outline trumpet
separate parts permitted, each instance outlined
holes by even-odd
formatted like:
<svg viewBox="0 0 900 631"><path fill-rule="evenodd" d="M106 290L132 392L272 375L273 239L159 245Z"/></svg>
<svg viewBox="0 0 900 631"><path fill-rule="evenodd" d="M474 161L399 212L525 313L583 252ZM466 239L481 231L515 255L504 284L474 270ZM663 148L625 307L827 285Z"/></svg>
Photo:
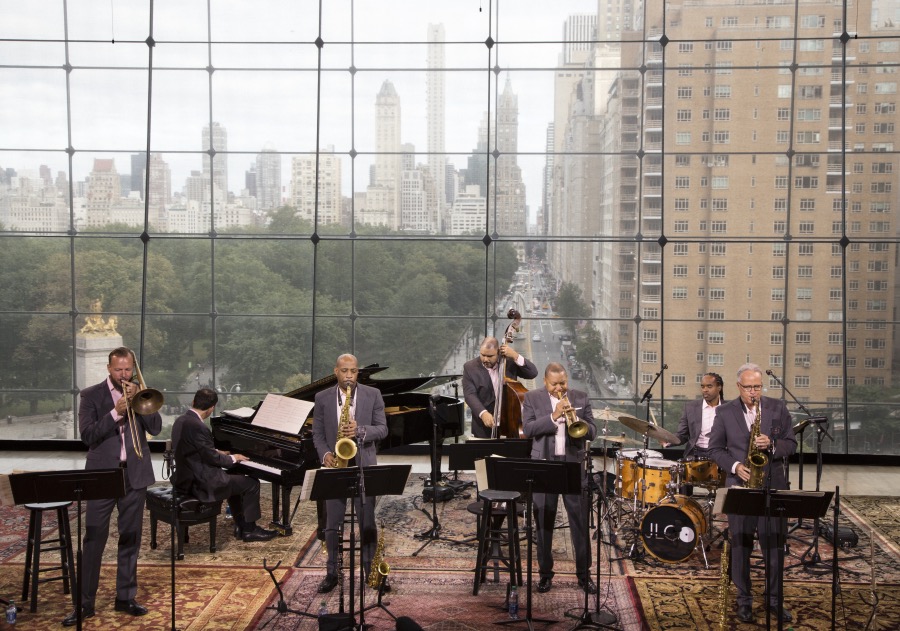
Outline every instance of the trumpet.
<svg viewBox="0 0 900 631"><path fill-rule="evenodd" d="M141 430L137 421L136 415L148 415L156 413L163 406L164 398L161 392L147 387L142 376L136 357L132 354L134 361L135 376L138 381L135 382L139 390L129 397L126 387L122 389L127 400L126 415L134 451L139 459L143 459L143 455L141 443Z"/></svg>
<svg viewBox="0 0 900 631"><path fill-rule="evenodd" d="M567 405L567 409L565 413L566 418L567 432L570 437L574 439L579 439L584 437L588 432L589 428L586 422L578 418L575 411L571 406L568 400L568 394L566 390L560 398L560 401L564 400Z"/></svg>

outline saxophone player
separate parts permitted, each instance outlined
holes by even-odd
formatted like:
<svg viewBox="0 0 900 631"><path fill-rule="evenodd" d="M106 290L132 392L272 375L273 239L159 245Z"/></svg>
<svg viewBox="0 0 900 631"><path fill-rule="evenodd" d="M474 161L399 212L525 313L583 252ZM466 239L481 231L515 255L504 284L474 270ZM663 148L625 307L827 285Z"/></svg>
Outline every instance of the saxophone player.
<svg viewBox="0 0 900 631"><path fill-rule="evenodd" d="M316 394L312 432L315 448L324 467L332 467L335 463L334 447L339 438L348 438L357 441L357 454L346 466L372 466L377 464L375 446L378 441L386 437L388 432L382 395L378 389L357 383L359 370L356 356L344 354L337 359L334 371L338 383L334 386ZM333 590L339 581L339 569L340 540L346 508L346 500L327 500L326 507L325 542L328 555L326 575L317 588L319 593L327 593ZM360 517L361 530L362 564L368 573L375 553L377 538L377 529L374 516L374 497L367 497L365 503L361 503L357 497L355 510ZM349 421L343 424L339 435L339 423L345 402L344 398L348 387L350 391Z"/></svg>
<svg viewBox="0 0 900 631"><path fill-rule="evenodd" d="M746 363L737 370L738 398L717 407L709 442L710 457L727 473L726 486L739 486L751 479L751 471L745 464L750 447L751 430L754 424L759 422L759 431L755 433L754 448L768 454L768 462L763 471L763 483L773 490L788 489L785 460L796 451L797 444L792 431L789 413L783 400L762 396L763 371L757 364ZM731 577L737 588L737 617L742 622L752 622L754 618L750 580L750 558L754 537L757 533L769 567L768 602L766 606L777 612L782 598L780 577L784 566L783 548L786 526L785 519L735 515L728 515L731 546ZM786 609L782 609L782 621L791 622L794 616Z"/></svg>

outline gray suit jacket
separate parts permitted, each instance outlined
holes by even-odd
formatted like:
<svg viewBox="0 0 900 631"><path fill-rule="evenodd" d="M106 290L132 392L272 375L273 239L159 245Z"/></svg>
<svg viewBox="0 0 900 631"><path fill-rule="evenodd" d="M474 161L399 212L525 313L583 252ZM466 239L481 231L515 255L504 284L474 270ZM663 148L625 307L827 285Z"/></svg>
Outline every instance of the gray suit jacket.
<svg viewBox="0 0 900 631"><path fill-rule="evenodd" d="M676 433L683 445L685 443L684 456L691 456L696 444L702 430L702 407L704 399L700 399L687 402L684 406L682 415L680 419L678 428Z"/></svg>
<svg viewBox="0 0 900 631"><path fill-rule="evenodd" d="M355 397L355 419L359 428L365 432L364 441L357 440L358 446L357 459L363 467L377 464L375 451L376 443L387 436L388 432L382 395L378 389L358 383L352 396ZM312 431L314 443L321 463L327 453L333 452L337 437L338 416L337 399L337 385L316 394Z"/></svg>
<svg viewBox="0 0 900 631"><path fill-rule="evenodd" d="M557 425L551 418L552 410L550 396L545 387L525 393L523 407L523 431L526 437L532 438L532 459L546 459L554 456ZM568 393L569 403L576 409L576 416L587 422L589 429L586 439L593 440L596 433L590 402L586 393L572 389ZM573 440L566 432L566 460L575 462L582 459L585 446L585 439Z"/></svg>
<svg viewBox="0 0 900 631"><path fill-rule="evenodd" d="M481 438L491 438L491 431L479 420L481 414L486 410L493 415L496 398L489 372L482 364L479 357L465 362L463 369L463 389L465 401L472 413L472 432L474 436ZM515 362L507 360L506 365L506 376L512 379L532 379L538 376L537 367L529 360L523 356L524 365L520 367Z"/></svg>
<svg viewBox="0 0 900 631"><path fill-rule="evenodd" d="M106 380L82 390L80 395L79 414L79 429L82 440L89 448L86 460L86 469L110 468L119 466L120 459L121 439L117 422L113 418L114 404ZM150 415L137 415L138 437L143 454L143 459L138 458L133 447L131 434L126 425L125 439L127 463L126 471L131 487L135 489L145 488L156 481L151 460L146 434L158 435L162 428L162 419L158 412Z"/></svg>
<svg viewBox="0 0 900 631"><path fill-rule="evenodd" d="M749 446L750 432L746 423L740 397L717 407L709 444L710 456L727 473L726 486L742 485L740 478L731 472L735 462L745 462ZM772 468L771 489L787 489L788 485L782 462L796 451L797 445L791 426L791 418L783 400L762 396L760 408L760 433L768 436L775 441L775 452L769 454L769 464L767 468Z"/></svg>

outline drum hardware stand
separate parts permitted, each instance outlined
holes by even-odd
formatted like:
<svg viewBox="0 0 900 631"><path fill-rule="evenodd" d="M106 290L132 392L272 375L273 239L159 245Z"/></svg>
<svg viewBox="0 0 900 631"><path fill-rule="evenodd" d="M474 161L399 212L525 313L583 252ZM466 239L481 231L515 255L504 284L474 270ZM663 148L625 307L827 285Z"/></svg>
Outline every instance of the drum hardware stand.
<svg viewBox="0 0 900 631"><path fill-rule="evenodd" d="M260 626L260 630L264 628L270 623L282 615L288 613L311 618L317 618L319 616L302 611L288 608L281 587L281 583L274 577L274 571L278 569L281 564L281 559L275 566L270 568L267 564L267 559L263 558L263 569L268 572L274 584L279 595L278 601L276 605L266 607L266 610L275 610L276 612L270 619Z"/></svg>
<svg viewBox="0 0 900 631"><path fill-rule="evenodd" d="M583 590L583 607L577 623L572 630L592 628L593 629L615 629L614 624L618 621L618 617L611 611L601 611L599 598L600 572L601 537L598 535L596 547L596 580L595 609L592 613L589 609L589 595L587 589ZM593 489L591 484L593 468L589 445L585 444L583 463L583 478L588 480L587 488L582 488L582 498L586 503L588 510L583 516L586 523L593 514ZM590 550L591 539L589 525L585 523L585 550ZM605 474L606 452L604 447L604 492L606 479ZM588 567L585 582L590 580L590 567ZM601 531L601 525L598 521L597 529Z"/></svg>

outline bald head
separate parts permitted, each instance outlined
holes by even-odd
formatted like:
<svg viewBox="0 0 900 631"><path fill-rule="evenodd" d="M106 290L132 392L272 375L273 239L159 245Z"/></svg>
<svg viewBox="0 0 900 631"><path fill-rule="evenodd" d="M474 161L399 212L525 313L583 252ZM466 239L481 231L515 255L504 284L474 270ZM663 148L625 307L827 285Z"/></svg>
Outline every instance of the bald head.
<svg viewBox="0 0 900 631"><path fill-rule="evenodd" d="M484 337L479 350L480 360L484 367L490 370L496 366L499 360L500 353L498 340L494 337Z"/></svg>
<svg viewBox="0 0 900 631"><path fill-rule="evenodd" d="M358 363L356 357L351 354L343 354L338 357L334 370L334 373L337 378L339 387L343 390L349 387L354 389L357 383L358 373Z"/></svg>

